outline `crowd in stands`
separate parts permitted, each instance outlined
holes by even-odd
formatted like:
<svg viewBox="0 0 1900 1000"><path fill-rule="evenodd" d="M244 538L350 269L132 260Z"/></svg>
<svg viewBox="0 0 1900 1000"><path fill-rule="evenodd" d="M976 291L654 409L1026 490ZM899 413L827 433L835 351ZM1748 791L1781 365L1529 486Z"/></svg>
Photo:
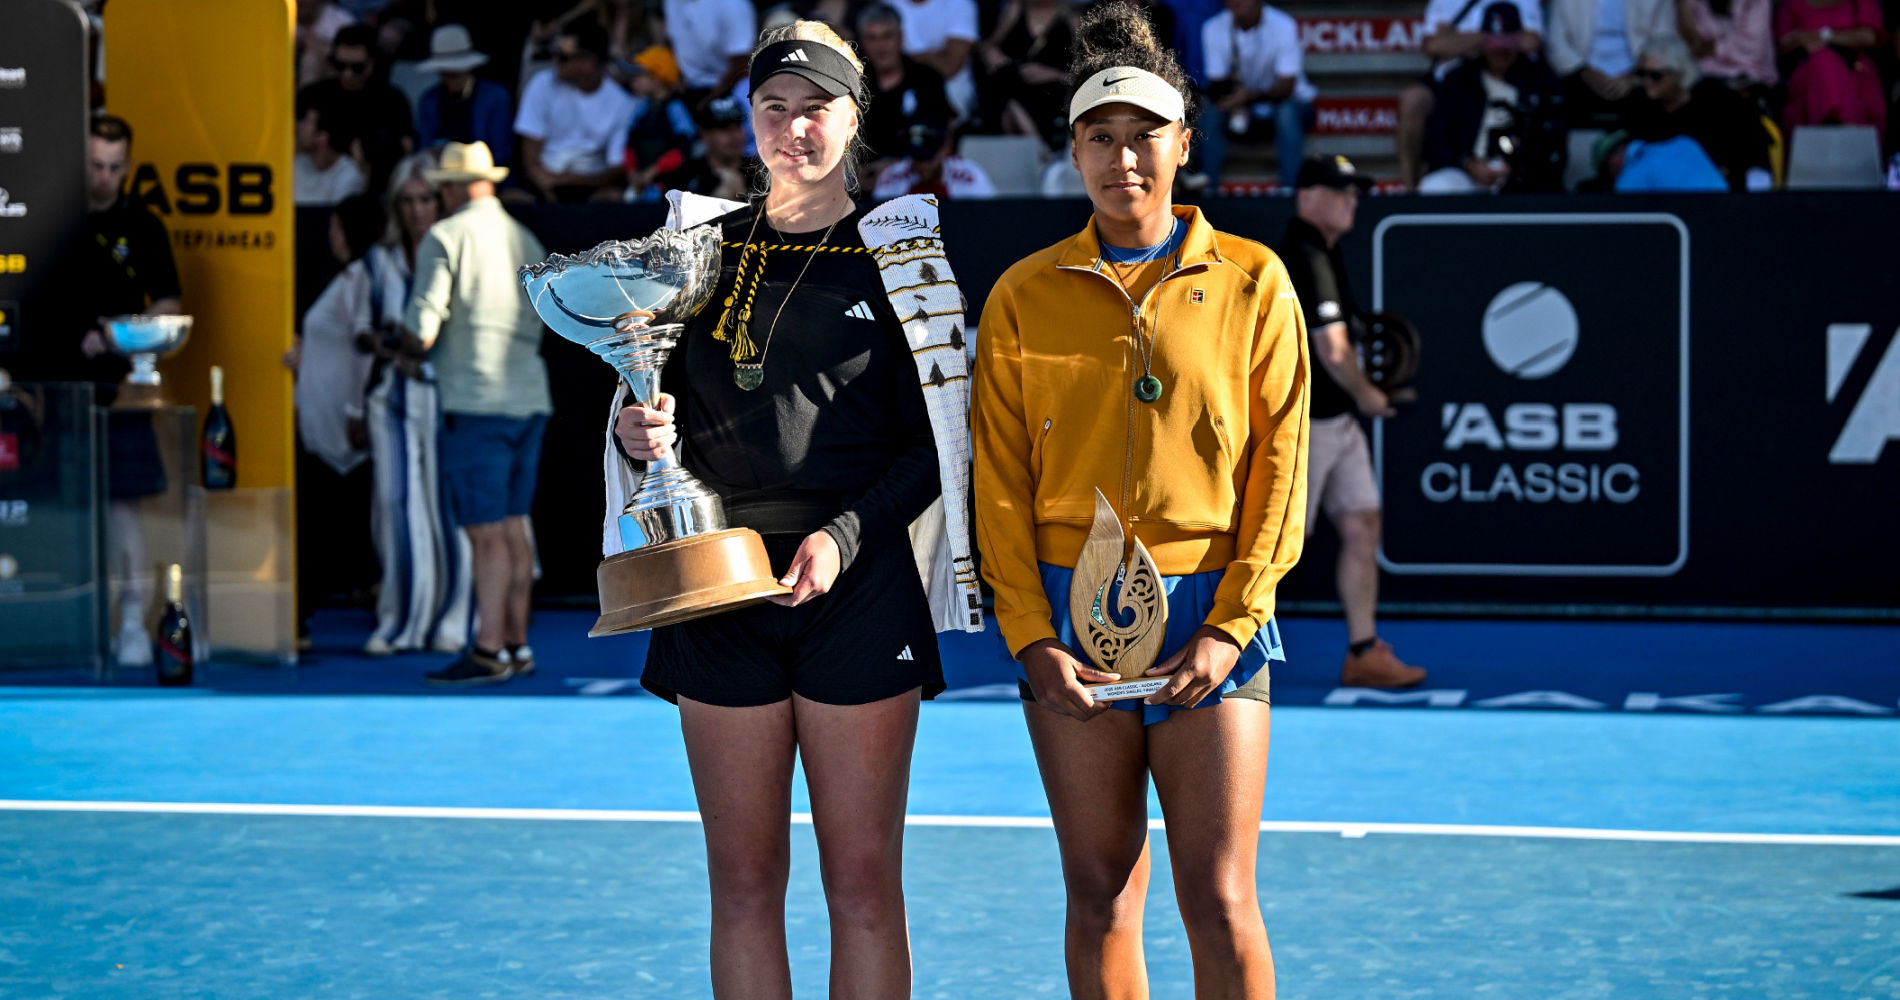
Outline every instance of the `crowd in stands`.
<svg viewBox="0 0 1900 1000"><path fill-rule="evenodd" d="M353 193L386 191L391 169L402 157L450 142L483 142L513 174L501 190L503 200L648 200L673 187L731 196L746 189L746 57L762 28L796 17L826 20L859 49L873 79L863 191L984 198L996 191L981 162L957 155L965 136L1030 136L1050 170L1043 191L1070 192L1062 107L1077 4L1063 0L553 0L499 5L453 0L298 0L297 203L334 204ZM1561 190L1567 159L1588 154L1586 190L1759 190L1777 185L1793 129L1815 124L1867 125L1886 156L1894 152L1884 126L1900 82L1900 51L1879 0L1427 0L1419 40L1431 70L1397 95L1393 189L1457 193ZM1283 189L1305 155L1320 92L1306 70L1300 21L1263 0L1137 0L1161 37L1172 40L1201 91L1201 143L1181 183L1189 191L1224 185L1235 147L1272 149ZM1588 153L1566 137L1576 127L1595 130Z"/></svg>

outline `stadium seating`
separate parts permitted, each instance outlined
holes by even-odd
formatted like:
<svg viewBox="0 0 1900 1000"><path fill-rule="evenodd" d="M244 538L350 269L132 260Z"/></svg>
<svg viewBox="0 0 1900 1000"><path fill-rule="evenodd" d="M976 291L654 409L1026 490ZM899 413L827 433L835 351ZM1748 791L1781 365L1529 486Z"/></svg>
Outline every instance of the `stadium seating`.
<svg viewBox="0 0 1900 1000"><path fill-rule="evenodd" d="M1875 130L1870 126L1796 126L1792 134L1785 185L1790 189L1874 189L1882 186L1879 145Z"/></svg>
<svg viewBox="0 0 1900 1000"><path fill-rule="evenodd" d="M991 179L999 197L1035 197L1041 193L1040 177L1046 146L1039 138L1032 136L1008 135L968 135L961 139L958 149L959 155L977 164Z"/></svg>

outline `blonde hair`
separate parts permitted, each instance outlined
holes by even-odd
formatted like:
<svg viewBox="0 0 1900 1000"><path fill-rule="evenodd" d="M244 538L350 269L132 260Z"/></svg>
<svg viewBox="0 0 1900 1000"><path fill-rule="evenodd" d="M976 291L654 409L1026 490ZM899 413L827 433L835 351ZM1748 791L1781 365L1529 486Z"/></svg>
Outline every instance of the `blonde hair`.
<svg viewBox="0 0 1900 1000"><path fill-rule="evenodd" d="M859 73L857 89L850 95L856 103L857 123L848 141L843 163L847 192L855 198L860 192L857 164L871 152L860 136L871 99L868 82L864 77L864 65L855 51L834 29L824 22L799 19L790 23L767 28L761 32L753 55L772 45L791 40L807 41L826 45L843 55ZM760 169L755 173L752 193L754 197L762 197L770 191L770 170Z"/></svg>
<svg viewBox="0 0 1900 1000"><path fill-rule="evenodd" d="M425 172L436 168L438 164L435 151L423 150L406 157L397 164L391 173L384 200L388 221L383 243L389 247L403 248L405 240L400 208L400 189L413 179L421 181L438 200L438 217L440 213L440 186L429 181Z"/></svg>

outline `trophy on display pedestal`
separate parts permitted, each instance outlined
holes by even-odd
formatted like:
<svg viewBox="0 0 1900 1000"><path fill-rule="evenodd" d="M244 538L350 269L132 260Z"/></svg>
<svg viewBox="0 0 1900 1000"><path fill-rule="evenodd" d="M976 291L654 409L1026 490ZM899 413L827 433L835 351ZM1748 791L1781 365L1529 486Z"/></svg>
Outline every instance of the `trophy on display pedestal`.
<svg viewBox="0 0 1900 1000"><path fill-rule="evenodd" d="M165 403L162 379L157 370L157 363L182 348L192 328L193 317L186 315L122 315L106 319L106 338L115 351L130 358L134 369L125 377L113 406L122 409L158 407Z"/></svg>
<svg viewBox="0 0 1900 1000"><path fill-rule="evenodd" d="M602 614L588 634L594 637L653 628L757 603L789 590L776 582L760 535L747 528L728 528L720 498L679 465L678 443L670 456L650 462L618 519L623 551L604 559L597 572ZM719 273L721 232L715 225L682 231L663 229L642 240L606 242L577 257L557 254L520 270L530 300L541 320L564 338L584 346L617 369L633 403L649 405L660 395L660 372L689 320L709 303Z"/></svg>

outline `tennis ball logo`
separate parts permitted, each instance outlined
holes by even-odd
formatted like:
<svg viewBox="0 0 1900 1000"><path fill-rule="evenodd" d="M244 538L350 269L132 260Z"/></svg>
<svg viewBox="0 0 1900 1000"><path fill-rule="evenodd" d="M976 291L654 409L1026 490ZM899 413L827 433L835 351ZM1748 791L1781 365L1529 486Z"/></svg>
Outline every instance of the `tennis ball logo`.
<svg viewBox="0 0 1900 1000"><path fill-rule="evenodd" d="M1482 340L1489 357L1504 372L1523 379L1540 379L1559 372L1575 353L1579 336L1579 325L1574 307L1558 289L1540 282L1521 282L1509 286L1497 294L1485 309L1482 328Z"/></svg>

